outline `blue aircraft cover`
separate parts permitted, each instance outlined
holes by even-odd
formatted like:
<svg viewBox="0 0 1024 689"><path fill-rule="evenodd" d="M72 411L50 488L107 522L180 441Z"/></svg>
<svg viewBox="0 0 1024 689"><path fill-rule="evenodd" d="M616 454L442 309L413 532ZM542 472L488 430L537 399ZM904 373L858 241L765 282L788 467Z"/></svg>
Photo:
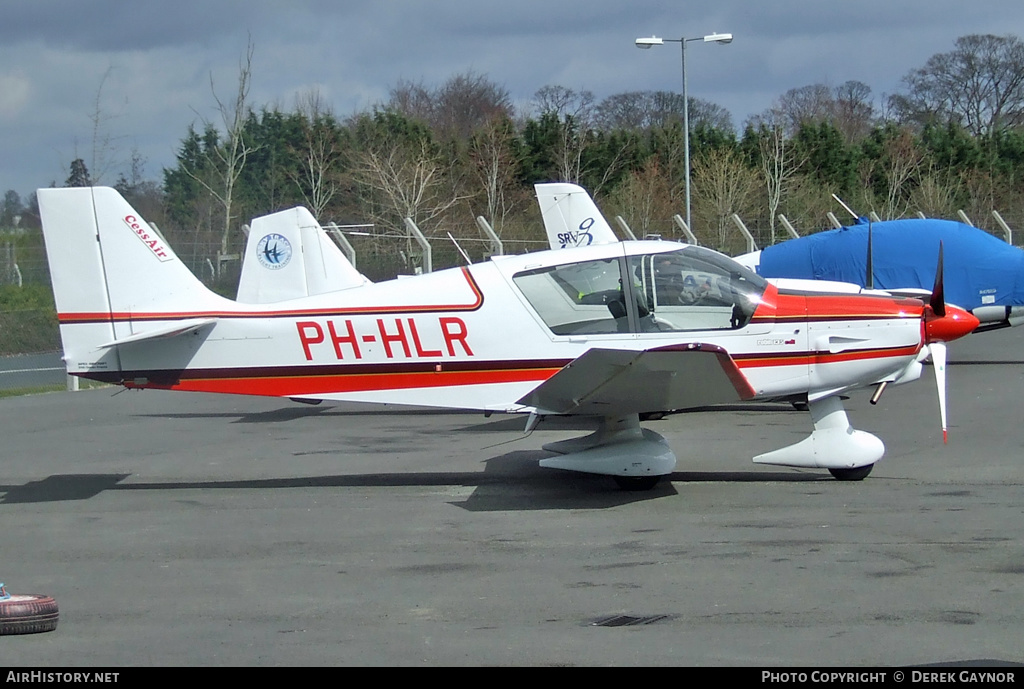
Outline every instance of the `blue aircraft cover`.
<svg viewBox="0 0 1024 689"><path fill-rule="evenodd" d="M931 291L934 285L940 240L943 244L945 300L969 310L982 306L1024 305L1024 251L982 230L954 221L926 219L907 219L872 223L873 273L875 289L919 288ZM864 219L856 225L819 233L767 247L761 253L758 273L767 278L797 278L842 281L866 286L868 224Z"/></svg>

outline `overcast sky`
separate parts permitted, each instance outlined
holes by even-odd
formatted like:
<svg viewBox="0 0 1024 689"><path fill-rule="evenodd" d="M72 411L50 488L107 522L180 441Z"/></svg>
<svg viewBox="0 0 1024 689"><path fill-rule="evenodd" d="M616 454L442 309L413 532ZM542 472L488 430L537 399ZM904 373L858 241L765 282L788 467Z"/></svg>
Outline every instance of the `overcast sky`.
<svg viewBox="0 0 1024 689"><path fill-rule="evenodd" d="M7 0L0 15L0 191L14 189L25 199L33 190L66 180L71 159L82 157L100 183L113 184L135 150L145 159L144 177L161 180L190 124L217 118L210 80L222 98L232 97L248 40L254 47L250 103L293 109L297 95L316 88L340 117L374 106L401 79L437 86L453 75L474 71L505 87L516 102L526 105L539 87L553 84L593 92L597 99L631 90L682 90L679 44L643 51L634 48L635 37L655 35L675 39L725 31L735 35L729 46L691 42L686 50L689 94L728 108L737 128L790 89L816 83L835 86L852 79L868 84L876 101L901 89L903 76L936 54L951 51L958 37L977 32L1024 37L1024 3L1019 0L772 0L519 0L500 2L481 0L180 0L170 3L101 0ZM94 165L94 142L105 142L107 166Z"/></svg>

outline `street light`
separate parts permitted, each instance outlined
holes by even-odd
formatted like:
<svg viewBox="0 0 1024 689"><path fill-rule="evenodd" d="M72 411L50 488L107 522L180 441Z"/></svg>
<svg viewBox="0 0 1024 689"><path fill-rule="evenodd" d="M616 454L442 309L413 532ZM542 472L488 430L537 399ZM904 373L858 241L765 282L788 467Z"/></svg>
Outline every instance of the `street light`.
<svg viewBox="0 0 1024 689"><path fill-rule="evenodd" d="M733 39L732 33L714 33L696 38L664 39L654 36L646 38L642 37L635 40L636 47L643 49L649 49L655 46L660 46L667 42L675 42L680 43L682 56L681 60L682 70L683 97L684 161L686 226L692 230L691 217L689 134L687 81L685 60L686 52L686 43L694 41L702 41L706 43L729 44Z"/></svg>

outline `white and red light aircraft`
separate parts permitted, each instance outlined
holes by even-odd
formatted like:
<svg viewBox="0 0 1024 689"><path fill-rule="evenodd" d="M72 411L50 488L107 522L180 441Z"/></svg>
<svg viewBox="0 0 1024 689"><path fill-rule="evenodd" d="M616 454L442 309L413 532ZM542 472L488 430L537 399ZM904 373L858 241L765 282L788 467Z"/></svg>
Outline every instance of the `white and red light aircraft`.
<svg viewBox="0 0 1024 689"><path fill-rule="evenodd" d="M945 306L937 289L931 303L885 295L793 292L775 287L728 258L706 249L669 242L620 242L492 259L486 263L269 303L238 303L208 291L116 191L108 188L39 189L38 196L68 373L133 388L267 395L298 399L372 402L497 411L596 416L599 430L587 437L544 446L557 455L540 461L543 466L610 475L627 488L648 488L673 470L677 460L662 437L639 426L639 413L755 399L807 399L814 429L805 441L753 458L758 463L824 468L840 479L863 479L885 451L879 438L850 427L840 396L852 389L916 379L930 343L950 341L975 329L978 320L960 309ZM270 240L267 270L282 270L297 257L289 243ZM701 300L687 304L679 295L686 276L700 276Z"/></svg>

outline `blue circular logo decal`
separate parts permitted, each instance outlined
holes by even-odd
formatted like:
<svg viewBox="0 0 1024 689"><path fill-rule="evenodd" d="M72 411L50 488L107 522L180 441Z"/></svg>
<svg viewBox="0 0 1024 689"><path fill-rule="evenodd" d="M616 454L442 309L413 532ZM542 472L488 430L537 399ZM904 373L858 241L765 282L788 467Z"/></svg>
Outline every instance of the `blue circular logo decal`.
<svg viewBox="0 0 1024 689"><path fill-rule="evenodd" d="M271 233L259 240L257 247L257 256L260 264L269 269L276 270L283 268L289 263L292 255L292 248L287 238L279 234Z"/></svg>

